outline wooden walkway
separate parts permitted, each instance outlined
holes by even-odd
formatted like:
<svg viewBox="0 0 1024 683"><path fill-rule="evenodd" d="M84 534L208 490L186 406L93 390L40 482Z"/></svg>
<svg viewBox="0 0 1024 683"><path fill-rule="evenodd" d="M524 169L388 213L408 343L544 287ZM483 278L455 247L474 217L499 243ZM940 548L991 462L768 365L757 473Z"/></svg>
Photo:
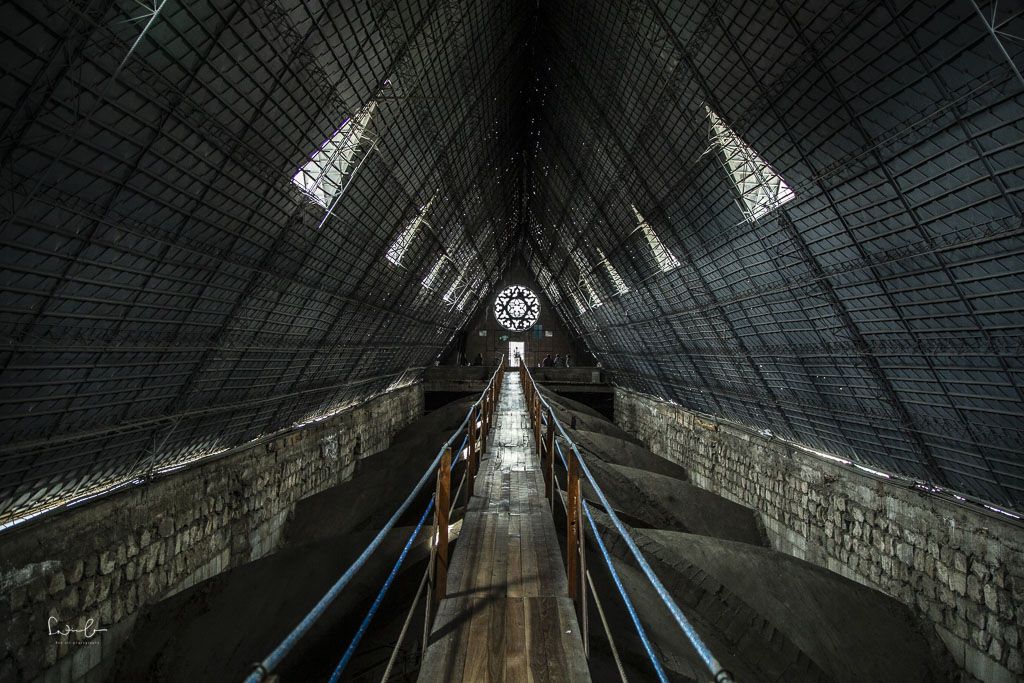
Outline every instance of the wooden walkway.
<svg viewBox="0 0 1024 683"><path fill-rule="evenodd" d="M567 581L549 507L545 501L542 473L533 445L519 373L507 372L495 415L494 427L476 479L476 493L471 500L449 567L446 598L440 604L418 680L427 682L472 681L590 681L590 677L572 601L567 596Z"/></svg>

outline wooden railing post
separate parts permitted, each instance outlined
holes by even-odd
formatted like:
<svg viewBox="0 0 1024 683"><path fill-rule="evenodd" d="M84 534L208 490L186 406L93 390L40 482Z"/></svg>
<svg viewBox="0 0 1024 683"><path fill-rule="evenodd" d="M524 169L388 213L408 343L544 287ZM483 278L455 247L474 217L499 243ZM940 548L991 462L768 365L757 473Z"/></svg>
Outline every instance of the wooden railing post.
<svg viewBox="0 0 1024 683"><path fill-rule="evenodd" d="M485 436L487 434L487 430L489 410L489 394L486 393L481 404L482 412L481 426L482 432Z"/></svg>
<svg viewBox="0 0 1024 683"><path fill-rule="evenodd" d="M486 396L481 403L480 410L480 453L482 454L487 451L487 401Z"/></svg>
<svg viewBox="0 0 1024 683"><path fill-rule="evenodd" d="M555 465L557 453L557 449L552 449L552 456L547 463L547 470L546 477L552 482L550 494L548 500L551 507L552 514L554 514L556 510L555 506L556 502L555 497L557 493L555 469ZM552 439L552 444L554 443Z"/></svg>
<svg viewBox="0 0 1024 683"><path fill-rule="evenodd" d="M466 466L467 478L467 493L466 497L467 505L474 494L474 486L478 463L477 462L477 417L479 413L479 409L475 407L471 410L468 428L468 453Z"/></svg>
<svg viewBox="0 0 1024 683"><path fill-rule="evenodd" d="M579 513L576 509L579 505L579 490L580 482L579 467L576 463L576 454L570 449L568 454L569 460L569 472L566 482L565 492L566 496L565 518L566 538L565 550L566 566L566 576L569 580L569 596L574 602L579 600L580 547L579 542Z"/></svg>
<svg viewBox="0 0 1024 683"><path fill-rule="evenodd" d="M448 534L450 498L450 478L452 455L452 448L450 444L445 450L440 463L437 475L435 522L435 537L436 541L434 599L435 607L445 597L447 576L449 539Z"/></svg>
<svg viewBox="0 0 1024 683"><path fill-rule="evenodd" d="M553 464L556 454L554 443L554 421L552 412L549 407L547 410L547 417L548 423L544 449L547 455L547 460L542 460L542 467L545 486L545 499L553 503L552 491L553 489Z"/></svg>
<svg viewBox="0 0 1024 683"><path fill-rule="evenodd" d="M534 411L533 410L535 429L535 442L538 452L542 446L542 429L541 406L539 394L535 394Z"/></svg>
<svg viewBox="0 0 1024 683"><path fill-rule="evenodd" d="M575 602L580 626L585 655L589 658L589 632L587 596L585 540L585 528L583 524L583 501L582 497L579 462L576 452L570 448L568 453L567 496L567 572L569 597Z"/></svg>

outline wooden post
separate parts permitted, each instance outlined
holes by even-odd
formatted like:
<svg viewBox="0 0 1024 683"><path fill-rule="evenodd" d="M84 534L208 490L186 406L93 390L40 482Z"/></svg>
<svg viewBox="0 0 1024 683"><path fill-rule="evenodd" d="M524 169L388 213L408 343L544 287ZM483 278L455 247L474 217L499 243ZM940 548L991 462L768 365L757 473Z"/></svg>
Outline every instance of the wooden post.
<svg viewBox="0 0 1024 683"><path fill-rule="evenodd" d="M468 455L466 464L467 480L467 492L466 496L467 508L471 498L474 494L474 485L477 468L476 456L477 450L477 422L478 408L475 407L471 410L468 428Z"/></svg>
<svg viewBox="0 0 1024 683"><path fill-rule="evenodd" d="M537 449L540 450L542 443L542 430L541 407L539 394L535 396L534 410L535 440Z"/></svg>
<svg viewBox="0 0 1024 683"><path fill-rule="evenodd" d="M481 403L480 410L480 451L481 455L486 452L487 442L486 418L487 411L486 404L487 406L486 396Z"/></svg>
<svg viewBox="0 0 1024 683"><path fill-rule="evenodd" d="M578 605L581 598L581 591L586 589L580 582L580 534L581 530L580 519L580 488L579 469L574 451L570 450L568 454L567 501L567 568L568 590L569 597Z"/></svg>
<svg viewBox="0 0 1024 683"><path fill-rule="evenodd" d="M483 410L483 414L480 418L480 428L483 432L483 435L486 436L489 429L486 428L490 426L490 394L484 394L482 406Z"/></svg>
<svg viewBox="0 0 1024 683"><path fill-rule="evenodd" d="M553 498L552 494L553 488L553 478L554 469L553 465L557 455L554 442L554 420L552 411L549 407L547 411L548 425L545 443L545 448L548 460L542 463L545 486L545 498L553 503Z"/></svg>
<svg viewBox="0 0 1024 683"><path fill-rule="evenodd" d="M579 531L579 592L580 596L578 616L580 620L581 632L585 657L589 659L590 654L589 641L589 626L587 580L586 538L586 527L584 523L583 500L579 485L577 485L579 503L578 508L578 519L577 524Z"/></svg>
<svg viewBox="0 0 1024 683"><path fill-rule="evenodd" d="M567 512L567 572L569 597L573 599L576 605L585 655L589 658L589 631L587 601L585 538L585 528L583 524L583 502L581 492L580 467L575 451L570 450L568 456L567 495L568 499Z"/></svg>
<svg viewBox="0 0 1024 683"><path fill-rule="evenodd" d="M445 450L440 463L437 475L435 522L436 529L435 534L436 541L434 601L435 607L446 596L446 589L448 558L448 535L450 496L450 476L452 456L452 448L450 444Z"/></svg>
<svg viewBox="0 0 1024 683"><path fill-rule="evenodd" d="M552 456L547 463L547 477L551 482L551 490L548 498L551 508L552 514L554 514L556 510L555 503L556 488L555 483L555 460L557 456L557 450L552 448Z"/></svg>
<svg viewBox="0 0 1024 683"><path fill-rule="evenodd" d="M553 469L552 464L557 455L554 446L554 427L551 410L548 408L548 428L546 436L544 450L547 455L547 460L542 460L541 466L543 471L543 475L545 487L545 496L546 500L553 502L552 494L553 486L553 479L552 481Z"/></svg>

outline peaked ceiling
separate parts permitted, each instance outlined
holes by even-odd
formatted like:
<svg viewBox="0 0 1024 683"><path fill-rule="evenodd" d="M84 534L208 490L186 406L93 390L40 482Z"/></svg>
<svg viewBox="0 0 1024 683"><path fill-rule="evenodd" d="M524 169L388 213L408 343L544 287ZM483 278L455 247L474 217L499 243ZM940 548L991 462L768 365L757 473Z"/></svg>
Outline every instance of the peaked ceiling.
<svg viewBox="0 0 1024 683"><path fill-rule="evenodd" d="M971 2L792 2L600 0L530 3L507 0L43 0L0 7L0 178L4 208L0 310L0 523L159 473L285 427L315 419L417 379L497 285L514 254L522 253L561 315L611 372L616 382L822 449L1011 506L1024 507L1024 370L1022 364L1024 93L1020 12Z"/></svg>

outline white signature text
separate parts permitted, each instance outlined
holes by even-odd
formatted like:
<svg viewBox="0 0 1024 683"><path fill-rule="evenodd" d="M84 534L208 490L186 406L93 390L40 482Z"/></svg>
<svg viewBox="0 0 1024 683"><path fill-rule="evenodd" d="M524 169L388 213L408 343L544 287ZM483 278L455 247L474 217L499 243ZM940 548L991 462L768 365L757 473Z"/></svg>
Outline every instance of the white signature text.
<svg viewBox="0 0 1024 683"><path fill-rule="evenodd" d="M85 638L90 639L97 633L102 632L106 632L108 629L97 628L94 619L90 618L85 621L84 628L78 629L73 628L68 624L64 624L63 627L58 627L58 618L50 616L47 621L48 629L48 635L53 636L67 636L73 633L80 634Z"/></svg>

